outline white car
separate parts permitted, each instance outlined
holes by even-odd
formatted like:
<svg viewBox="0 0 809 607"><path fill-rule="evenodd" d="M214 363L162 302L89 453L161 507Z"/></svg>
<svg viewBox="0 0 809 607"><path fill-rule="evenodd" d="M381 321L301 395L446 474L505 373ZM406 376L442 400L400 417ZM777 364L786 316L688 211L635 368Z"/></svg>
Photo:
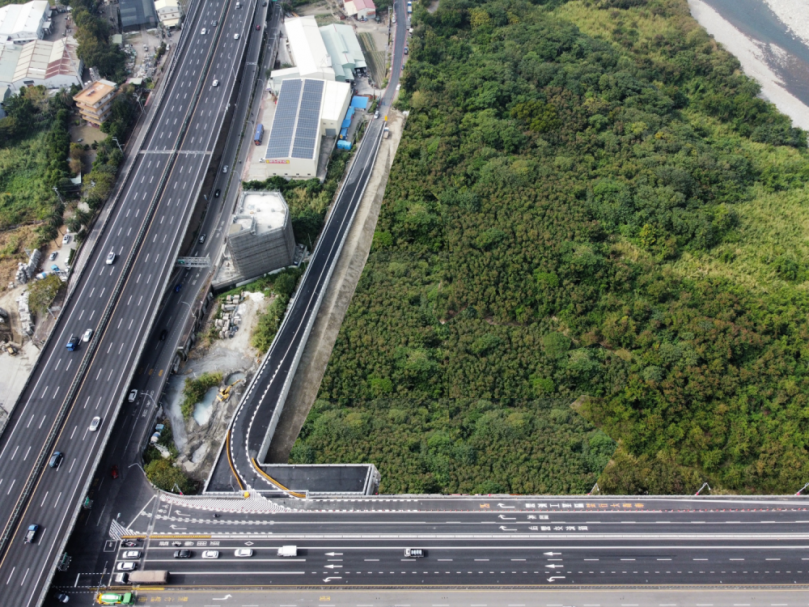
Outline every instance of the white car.
<svg viewBox="0 0 809 607"><path fill-rule="evenodd" d="M253 553L253 549L242 548L244 549L238 549L234 551L234 556L236 557L247 558L252 557Z"/></svg>
<svg viewBox="0 0 809 607"><path fill-rule="evenodd" d="M87 329L83 335L82 337L82 341L86 343L87 342L89 342L92 337L93 333L93 329Z"/></svg>
<svg viewBox="0 0 809 607"><path fill-rule="evenodd" d="M69 243L71 239L71 237L69 234L65 234L63 237L62 242L63 245L65 245Z"/></svg>
<svg viewBox="0 0 809 607"><path fill-rule="evenodd" d="M130 550L123 553L121 558L127 560L136 560L140 559L141 555L141 551L135 550Z"/></svg>
<svg viewBox="0 0 809 607"><path fill-rule="evenodd" d="M112 251L110 251L106 258L106 263L107 265L111 265L115 262L116 254Z"/></svg>
<svg viewBox="0 0 809 607"><path fill-rule="evenodd" d="M234 33L234 40L238 40L240 36L237 32L235 35Z"/></svg>
<svg viewBox="0 0 809 607"><path fill-rule="evenodd" d="M116 567L116 571L133 571L138 567L136 562L129 561L127 562L119 562Z"/></svg>
<svg viewBox="0 0 809 607"><path fill-rule="evenodd" d="M89 431L94 432L98 429L101 423L101 417L97 416L93 418L89 427Z"/></svg>
<svg viewBox="0 0 809 607"><path fill-rule="evenodd" d="M214 87L218 87L219 83L219 81L215 79L212 83L213 88Z"/></svg>
<svg viewBox="0 0 809 607"><path fill-rule="evenodd" d="M228 170L228 166L226 164L223 169L223 173L227 174Z"/></svg>
<svg viewBox="0 0 809 607"><path fill-rule="evenodd" d="M215 550L205 550L207 551L203 551L202 556L203 559L215 559L219 558L219 551Z"/></svg>
<svg viewBox="0 0 809 607"><path fill-rule="evenodd" d="M207 30L206 28L202 28L200 32L201 35L205 35L207 34Z"/></svg>
<svg viewBox="0 0 809 607"><path fill-rule="evenodd" d="M132 389L129 394L128 397L128 402L133 403L137 398L138 394L138 390L136 389Z"/></svg>

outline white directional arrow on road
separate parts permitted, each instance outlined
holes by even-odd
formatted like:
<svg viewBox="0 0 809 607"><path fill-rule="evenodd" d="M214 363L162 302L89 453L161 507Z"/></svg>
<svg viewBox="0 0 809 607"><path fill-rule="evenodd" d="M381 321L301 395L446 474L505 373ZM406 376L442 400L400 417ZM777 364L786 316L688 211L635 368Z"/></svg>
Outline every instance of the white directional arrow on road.
<svg viewBox="0 0 809 607"><path fill-rule="evenodd" d="M505 531L517 531L517 529L515 528L508 528L505 526L500 526L499 529Z"/></svg>
<svg viewBox="0 0 809 607"><path fill-rule="evenodd" d="M329 564L331 565L326 565L325 568L333 568L331 569L338 568L343 568L341 567L343 566L339 565Z"/></svg>
<svg viewBox="0 0 809 607"><path fill-rule="evenodd" d="M335 580L342 579L342 577L328 577L323 579L323 581L327 583L331 581L331 580Z"/></svg>
<svg viewBox="0 0 809 607"><path fill-rule="evenodd" d="M549 552L545 552L544 555L551 556L555 556L563 554L561 553Z"/></svg>
<svg viewBox="0 0 809 607"><path fill-rule="evenodd" d="M228 594L223 597L219 598L212 598L212 600L216 601L220 601L227 600L230 598L232 598L232 595Z"/></svg>
<svg viewBox="0 0 809 607"><path fill-rule="evenodd" d="M565 576L553 576L548 578L547 577L548 582L553 582L558 579L565 579Z"/></svg>
<svg viewBox="0 0 809 607"><path fill-rule="evenodd" d="M514 506L510 506L500 503L498 503L498 507L500 508L507 509L514 509Z"/></svg>
<svg viewBox="0 0 809 607"><path fill-rule="evenodd" d="M514 517L506 517L506 516L501 514L499 517L502 520L516 520L516 518Z"/></svg>
<svg viewBox="0 0 809 607"><path fill-rule="evenodd" d="M330 552L325 554L328 556L341 556L344 554L342 553Z"/></svg>
<svg viewBox="0 0 809 607"><path fill-rule="evenodd" d="M544 566L547 568L563 568L564 566L565 565L557 564L552 564Z"/></svg>
<svg viewBox="0 0 809 607"><path fill-rule="evenodd" d="M177 527L177 526L173 524L169 526L171 527L170 528L174 530L185 530L188 528L181 527Z"/></svg>

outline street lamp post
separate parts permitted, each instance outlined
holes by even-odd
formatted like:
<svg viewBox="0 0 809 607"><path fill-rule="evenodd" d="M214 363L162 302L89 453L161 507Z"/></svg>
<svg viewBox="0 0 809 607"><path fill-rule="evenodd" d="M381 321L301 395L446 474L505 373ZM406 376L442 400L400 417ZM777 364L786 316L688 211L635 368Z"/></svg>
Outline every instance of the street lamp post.
<svg viewBox="0 0 809 607"><path fill-rule="evenodd" d="M53 190L57 195L59 199L61 204L64 205L64 202L59 191L58 190L56 186L55 186L51 188L53 189Z"/></svg>
<svg viewBox="0 0 809 607"><path fill-rule="evenodd" d="M116 137L112 137L113 141L115 142L122 154L123 154L123 150L117 138Z"/></svg>

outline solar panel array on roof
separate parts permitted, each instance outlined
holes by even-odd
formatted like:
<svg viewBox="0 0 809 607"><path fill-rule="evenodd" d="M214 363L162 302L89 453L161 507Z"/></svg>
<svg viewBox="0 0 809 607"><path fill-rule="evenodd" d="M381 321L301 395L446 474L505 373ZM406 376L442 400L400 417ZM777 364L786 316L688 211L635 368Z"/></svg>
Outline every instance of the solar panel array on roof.
<svg viewBox="0 0 809 607"><path fill-rule="evenodd" d="M316 143L319 136L320 111L324 85L324 81L316 80L305 80L295 133L292 155L293 158L309 159L313 157Z"/></svg>
<svg viewBox="0 0 809 607"><path fill-rule="evenodd" d="M276 109L265 158L289 158L293 137L303 81L299 79L291 79L283 82Z"/></svg>

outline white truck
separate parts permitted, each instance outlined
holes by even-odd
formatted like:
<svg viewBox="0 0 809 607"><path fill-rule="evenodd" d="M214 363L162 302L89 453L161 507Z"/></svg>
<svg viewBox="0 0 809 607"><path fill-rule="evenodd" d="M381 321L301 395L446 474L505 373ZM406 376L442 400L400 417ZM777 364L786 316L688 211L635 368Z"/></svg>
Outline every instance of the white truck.
<svg viewBox="0 0 809 607"><path fill-rule="evenodd" d="M280 557L297 557L297 547L293 545L285 545L287 546L282 546L278 549L277 556Z"/></svg>

